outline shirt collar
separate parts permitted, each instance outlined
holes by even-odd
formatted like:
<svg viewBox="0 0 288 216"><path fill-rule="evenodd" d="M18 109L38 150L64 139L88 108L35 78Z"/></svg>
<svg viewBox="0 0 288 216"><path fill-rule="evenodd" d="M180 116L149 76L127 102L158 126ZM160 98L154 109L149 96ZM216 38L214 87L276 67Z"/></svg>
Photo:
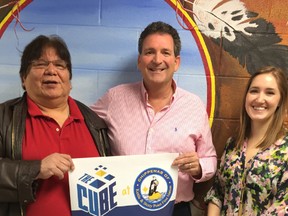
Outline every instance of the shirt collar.
<svg viewBox="0 0 288 216"><path fill-rule="evenodd" d="M42 116L48 117L46 116L45 116L35 102L27 95L27 100L28 112L30 116L34 117L38 116ZM75 101L69 96L68 99L69 108L70 112L70 117L74 118L72 119L77 119L82 120L84 119L82 114L79 109Z"/></svg>
<svg viewBox="0 0 288 216"><path fill-rule="evenodd" d="M278 139L275 143L276 146L280 146L286 142L285 137Z"/></svg>
<svg viewBox="0 0 288 216"><path fill-rule="evenodd" d="M141 94L143 99L147 104L148 100L148 94L146 89L144 85L144 81L142 81L141 84ZM175 97L177 97L178 90L177 85L174 79L172 81L172 87L174 92L172 96L171 103L172 104L175 99Z"/></svg>
<svg viewBox="0 0 288 216"><path fill-rule="evenodd" d="M285 140L285 136L284 138L281 138L277 140L276 141L274 144L276 146L280 146L286 142ZM248 146L248 139L247 137L244 141L244 143L243 147L247 148Z"/></svg>

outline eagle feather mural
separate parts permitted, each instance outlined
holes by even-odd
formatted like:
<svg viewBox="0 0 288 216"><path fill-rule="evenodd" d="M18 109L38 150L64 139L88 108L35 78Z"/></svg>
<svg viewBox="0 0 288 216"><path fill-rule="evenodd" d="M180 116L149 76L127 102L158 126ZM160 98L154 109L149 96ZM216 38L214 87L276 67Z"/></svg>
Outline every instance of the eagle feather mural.
<svg viewBox="0 0 288 216"><path fill-rule="evenodd" d="M287 74L288 62L288 46L279 43L283 40L275 30L275 26L270 22L263 18L255 11L249 10L242 1L238 0L182 0L181 3L186 10L189 10L190 14L201 32L222 48L232 56L237 59L242 66L250 73L254 73L259 68L267 65L271 65L283 68ZM261 4L259 0L257 4Z"/></svg>

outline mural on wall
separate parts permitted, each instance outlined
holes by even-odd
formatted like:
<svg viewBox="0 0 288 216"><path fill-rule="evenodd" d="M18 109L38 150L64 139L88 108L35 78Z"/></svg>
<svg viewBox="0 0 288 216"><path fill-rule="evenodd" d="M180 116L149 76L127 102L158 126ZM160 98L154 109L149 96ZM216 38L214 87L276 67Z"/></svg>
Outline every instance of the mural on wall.
<svg viewBox="0 0 288 216"><path fill-rule="evenodd" d="M213 128L215 144L218 148L218 155L222 155L223 145L228 136L232 134L236 127L234 120L238 118L242 95L238 90L243 91L245 84L242 79L252 74L258 69L264 66L271 65L280 67L288 72L288 53L287 38L287 21L285 5L288 1L282 1L278 0L271 2L244 0L209 0L179 0L179 4L184 8L195 23L197 27L202 34L212 59L215 74L216 98ZM222 137L216 136L221 130Z"/></svg>
<svg viewBox="0 0 288 216"><path fill-rule="evenodd" d="M2 2L1 0L0 11L0 38L1 38L8 25L10 24L13 19L16 19L15 26L18 24L22 25L21 24L20 22L19 24L19 18L20 12L25 6L29 4L32 0L17 0L13 1L9 0L3 0ZM23 29L25 29L23 26Z"/></svg>
<svg viewBox="0 0 288 216"><path fill-rule="evenodd" d="M1 0L0 5L0 98L1 102L10 98L20 96L22 92L20 81L18 74L20 53L24 46L38 34L59 34L66 41L71 52L73 65L72 96L89 105L101 96L108 88L124 82L131 82L141 79L137 69L137 41L140 33L147 24L153 21L161 20L170 24L177 28L181 37L183 46L181 54L181 69L174 75L179 86L200 96L205 103L210 120L214 141L218 156L221 156L227 138L235 133L237 127L239 114L244 88L248 77L258 68L265 65L273 65L288 69L288 39L287 0L260 1L260 0L150 0L143 1L127 0L87 0L83 1L31 0ZM203 194L203 184L198 194Z"/></svg>
<svg viewBox="0 0 288 216"><path fill-rule="evenodd" d="M244 3L244 1L234 0L227 1L217 0L213 0L209 1L205 0L182 0L181 4L190 14L201 32L210 39L227 52L233 57L237 59L242 66L250 73L254 73L258 68L269 65L272 65L283 68L287 68L288 64L288 56L286 55L288 51L288 47L279 43L283 40L278 33L276 33L274 24L261 17L257 11L249 10ZM286 1L281 1L283 8ZM257 6L260 2L254 1Z"/></svg>

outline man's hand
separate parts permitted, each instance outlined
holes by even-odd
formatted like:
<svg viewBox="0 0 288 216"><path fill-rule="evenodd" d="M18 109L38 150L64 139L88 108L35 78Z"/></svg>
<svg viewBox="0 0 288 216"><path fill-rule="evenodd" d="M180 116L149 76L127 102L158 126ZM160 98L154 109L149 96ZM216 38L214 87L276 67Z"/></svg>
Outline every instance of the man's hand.
<svg viewBox="0 0 288 216"><path fill-rule="evenodd" d="M189 153L181 154L173 161L172 166L178 166L179 171L186 173L192 176L197 179L200 179L202 175L202 171L198 156L196 152L191 152Z"/></svg>
<svg viewBox="0 0 288 216"><path fill-rule="evenodd" d="M49 155L42 160L41 163L40 172L36 178L37 179L47 179L51 177L52 176L56 176L60 179L63 179L66 172L74 169L74 165L71 157L69 156L71 155L56 153L52 153L54 154Z"/></svg>

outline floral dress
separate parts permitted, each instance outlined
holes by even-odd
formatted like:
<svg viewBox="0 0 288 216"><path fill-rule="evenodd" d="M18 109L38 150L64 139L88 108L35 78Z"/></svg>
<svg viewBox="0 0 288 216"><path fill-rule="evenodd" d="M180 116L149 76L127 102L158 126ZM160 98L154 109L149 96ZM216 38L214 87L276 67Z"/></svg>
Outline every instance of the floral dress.
<svg viewBox="0 0 288 216"><path fill-rule="evenodd" d="M221 208L221 215L234 216L239 215L239 208L242 208L242 215L249 216L267 215L271 216L275 215L279 216L288 215L288 135L282 140L278 141L265 150L259 152L250 160L244 169L247 145L247 141L244 142L243 146L239 149L235 148L233 139L229 138L222 157L221 160L220 166L216 174L214 183L212 187L208 192L205 198L206 203L212 202Z"/></svg>

